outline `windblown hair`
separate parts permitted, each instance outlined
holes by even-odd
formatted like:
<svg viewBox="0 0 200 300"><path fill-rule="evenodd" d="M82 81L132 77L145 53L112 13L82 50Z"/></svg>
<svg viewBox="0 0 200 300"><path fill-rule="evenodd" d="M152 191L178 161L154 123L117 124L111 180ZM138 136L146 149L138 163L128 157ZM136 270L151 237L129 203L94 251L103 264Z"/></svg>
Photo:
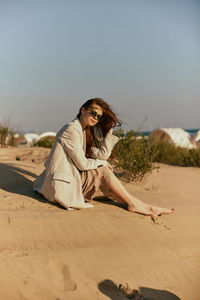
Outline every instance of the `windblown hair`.
<svg viewBox="0 0 200 300"><path fill-rule="evenodd" d="M93 106L91 105L96 105L100 106L103 112L102 118L100 120L95 126L96 128L100 129L101 132L103 137L104 138L109 130L113 127L117 126L121 126L121 121L117 118L116 114L112 111L111 107L101 98L94 98L85 102L81 107L77 116L79 119L81 115L81 110L83 107L87 110ZM99 147L99 142L97 138L94 133L94 129L93 126L86 128L86 157L90 157L91 153L91 148L92 146Z"/></svg>

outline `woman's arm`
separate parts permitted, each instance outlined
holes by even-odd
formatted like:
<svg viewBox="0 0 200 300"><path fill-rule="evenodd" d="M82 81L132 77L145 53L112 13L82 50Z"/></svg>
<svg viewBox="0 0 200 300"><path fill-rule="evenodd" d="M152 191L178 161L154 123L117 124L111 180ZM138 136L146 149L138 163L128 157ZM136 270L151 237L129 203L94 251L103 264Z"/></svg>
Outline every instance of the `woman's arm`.
<svg viewBox="0 0 200 300"><path fill-rule="evenodd" d="M91 148L92 153L91 157L94 158L99 159L106 160L110 157L112 150L117 142L118 142L119 139L116 135L115 137L112 133L113 131L112 127L108 132L104 139L100 148L92 147Z"/></svg>
<svg viewBox="0 0 200 300"><path fill-rule="evenodd" d="M81 171L95 169L99 167L100 166L105 166L108 164L105 160L93 158L87 158L85 157L85 153L83 149L81 140L82 140L81 132L72 126L66 129L59 138L60 142L63 147L64 151L69 154L70 157L73 161L77 168Z"/></svg>

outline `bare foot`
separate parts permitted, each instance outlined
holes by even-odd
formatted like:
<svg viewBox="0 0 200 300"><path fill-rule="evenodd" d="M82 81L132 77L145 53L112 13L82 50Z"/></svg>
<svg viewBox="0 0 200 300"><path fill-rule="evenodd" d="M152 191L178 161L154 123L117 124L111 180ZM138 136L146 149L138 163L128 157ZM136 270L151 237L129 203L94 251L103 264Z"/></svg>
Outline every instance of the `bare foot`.
<svg viewBox="0 0 200 300"><path fill-rule="evenodd" d="M155 216L159 216L163 214L168 214L173 212L174 211L176 210L173 208L171 209L165 208L154 206L149 206L149 210L152 211Z"/></svg>
<svg viewBox="0 0 200 300"><path fill-rule="evenodd" d="M128 211L137 213L150 216L154 218L163 214L167 214L171 213L176 209L171 209L159 207L147 204L135 198L133 198L133 203L132 205L128 205Z"/></svg>

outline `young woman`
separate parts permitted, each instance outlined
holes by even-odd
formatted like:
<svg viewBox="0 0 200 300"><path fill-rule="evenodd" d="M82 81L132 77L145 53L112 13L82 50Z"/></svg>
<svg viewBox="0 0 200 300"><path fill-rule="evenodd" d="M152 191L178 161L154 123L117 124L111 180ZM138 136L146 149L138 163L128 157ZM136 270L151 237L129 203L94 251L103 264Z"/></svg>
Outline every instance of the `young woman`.
<svg viewBox="0 0 200 300"><path fill-rule="evenodd" d="M112 133L115 126L120 123L116 116L107 103L102 98L94 98L84 103L80 109L76 118L71 122L65 125L57 134L54 145L45 164L45 171L34 181L34 190L40 193L50 201L57 202L67 209L94 207L88 201L94 197L97 191L102 191L107 197L111 194L114 199L120 203L126 204L128 211L152 216L153 217L163 214L171 213L173 209L162 208L146 204L127 192L125 188L114 174L111 166L107 161L111 154L113 148L118 141L118 137L114 136Z"/></svg>

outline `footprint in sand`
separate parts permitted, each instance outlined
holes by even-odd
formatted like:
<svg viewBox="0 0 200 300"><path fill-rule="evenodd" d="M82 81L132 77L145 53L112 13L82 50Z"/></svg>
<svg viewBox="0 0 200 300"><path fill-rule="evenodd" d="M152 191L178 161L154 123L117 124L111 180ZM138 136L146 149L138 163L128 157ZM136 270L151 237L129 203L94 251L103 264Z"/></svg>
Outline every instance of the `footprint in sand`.
<svg viewBox="0 0 200 300"><path fill-rule="evenodd" d="M171 229L169 225L165 224L164 223L164 222L159 221L158 218L152 217L151 216L151 220L153 224L160 225L164 227L165 229L170 230Z"/></svg>
<svg viewBox="0 0 200 300"><path fill-rule="evenodd" d="M19 251L15 249L2 249L4 250L0 250L0 254L1 253L7 256L22 257L30 255L26 252L20 251Z"/></svg>
<svg viewBox="0 0 200 300"><path fill-rule="evenodd" d="M63 290L64 291L72 291L76 290L77 286L76 284L71 277L70 271L68 266L62 262L56 259L51 259L49 262L49 267L51 271L51 274L52 280L56 287Z"/></svg>

